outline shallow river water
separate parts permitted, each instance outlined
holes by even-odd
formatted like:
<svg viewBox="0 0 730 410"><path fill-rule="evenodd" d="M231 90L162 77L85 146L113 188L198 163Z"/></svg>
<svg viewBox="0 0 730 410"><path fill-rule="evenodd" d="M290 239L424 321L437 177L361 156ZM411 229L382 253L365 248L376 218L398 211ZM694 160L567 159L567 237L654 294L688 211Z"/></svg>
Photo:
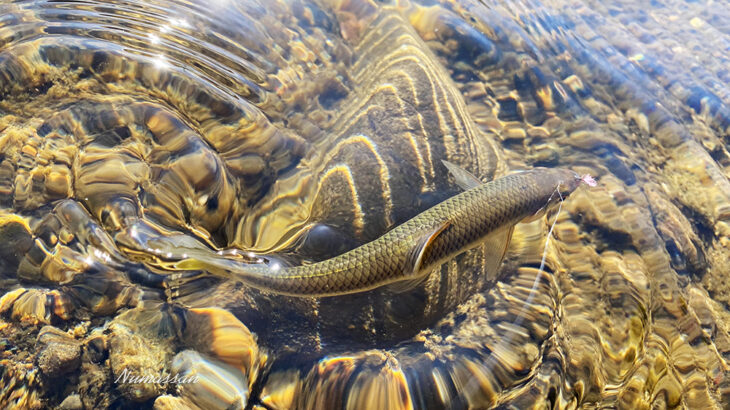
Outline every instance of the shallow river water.
<svg viewBox="0 0 730 410"><path fill-rule="evenodd" d="M156 1L17 1L0 5L0 408L312 409L531 408L730 408L730 4L726 1L547 0L543 1L274 0ZM420 283L396 284L340 296L299 297L261 289L234 272L252 264L277 270L327 260L378 238L424 211L462 191L441 160L457 164L485 182L534 167L562 167L597 178L596 186L583 185L543 217L517 225L511 236L495 238L436 267Z"/></svg>

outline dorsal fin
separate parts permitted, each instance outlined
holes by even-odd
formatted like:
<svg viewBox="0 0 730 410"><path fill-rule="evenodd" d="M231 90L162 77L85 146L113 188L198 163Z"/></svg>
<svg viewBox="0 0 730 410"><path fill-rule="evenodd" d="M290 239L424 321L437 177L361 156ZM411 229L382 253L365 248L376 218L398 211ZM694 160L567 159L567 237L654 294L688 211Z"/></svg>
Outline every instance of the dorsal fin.
<svg viewBox="0 0 730 410"><path fill-rule="evenodd" d="M482 182L472 174L455 164L445 160L442 160L442 162L454 178L456 183L464 190L468 190L482 184Z"/></svg>

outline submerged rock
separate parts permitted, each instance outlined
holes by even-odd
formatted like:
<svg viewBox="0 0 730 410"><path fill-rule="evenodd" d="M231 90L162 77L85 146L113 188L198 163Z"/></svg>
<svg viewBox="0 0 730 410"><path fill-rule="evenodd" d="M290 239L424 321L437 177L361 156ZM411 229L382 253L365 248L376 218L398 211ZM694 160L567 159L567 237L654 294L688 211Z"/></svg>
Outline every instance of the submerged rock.
<svg viewBox="0 0 730 410"><path fill-rule="evenodd" d="M23 322L19 323L6 322L0 319L0 408L25 409L38 409L43 408L44 391L43 378L37 366L34 362L35 336L38 331L36 327Z"/></svg>
<svg viewBox="0 0 730 410"><path fill-rule="evenodd" d="M730 403L730 185L728 56L730 10L697 2L560 1L519 3L466 0L161 2L153 0L100 7L98 2L2 2L0 64L0 407L137 407L178 408L453 408L526 407L718 408ZM401 293L385 288L338 298L292 298L255 290L226 268L244 263L307 263L330 257L372 240L458 191L441 165L442 158L459 164L484 180L540 165L566 167L598 177L598 186L578 192L547 218L517 228L498 275L487 275L488 254L479 248L448 261L413 292ZM88 322L89 330L70 331L74 318ZM169 382L174 377L199 377L197 383ZM206 261L203 265L179 263L189 258Z"/></svg>
<svg viewBox="0 0 730 410"><path fill-rule="evenodd" d="M166 348L160 345L158 341L147 339L140 334L132 332L129 328L121 324L113 323L109 326L109 361L116 389L129 400L136 402L143 402L151 399L161 394L166 387L155 381L164 375L164 371L168 358Z"/></svg>
<svg viewBox="0 0 730 410"><path fill-rule="evenodd" d="M107 408L111 405L114 395L119 395L114 390L113 380L111 377L111 372L106 363L101 365L87 362L85 360L81 367L79 379L78 391L84 408L88 409L103 408Z"/></svg>
<svg viewBox="0 0 730 410"><path fill-rule="evenodd" d="M52 326L46 326L41 329L36 346L39 353L37 359L38 367L44 375L50 378L57 378L78 368L81 362L81 343L68 334Z"/></svg>
<svg viewBox="0 0 730 410"><path fill-rule="evenodd" d="M186 350L176 355L172 362L172 374L177 377L177 393L185 401L203 409L245 409L249 397L248 378L240 369L225 363L200 354L191 350Z"/></svg>
<svg viewBox="0 0 730 410"><path fill-rule="evenodd" d="M186 312L185 327L182 340L187 346L200 352L206 354L240 370L246 375L248 386L250 389L258 378L261 368L265 365L267 357L265 353L259 350L255 337L243 323L227 310L216 308L208 308L204 309L191 309Z"/></svg>
<svg viewBox="0 0 730 410"><path fill-rule="evenodd" d="M49 290L18 288L14 290L6 293L0 298L0 314L9 312L11 318L18 320L36 324L40 323L49 324L55 319L66 320L70 318L73 307L68 297L57 290Z"/></svg>
<svg viewBox="0 0 730 410"><path fill-rule="evenodd" d="M170 395L162 395L157 398L154 403L154 410L197 410L198 406L194 406L189 402L182 398Z"/></svg>
<svg viewBox="0 0 730 410"><path fill-rule="evenodd" d="M303 384L303 380L300 372L296 370L287 370L289 371L275 372L270 374L260 393L260 400L267 408L276 409L286 409L293 408L295 401L301 392Z"/></svg>
<svg viewBox="0 0 730 410"><path fill-rule="evenodd" d="M83 404L79 395L77 394L73 394L66 397L61 403L58 407L59 410L83 410Z"/></svg>

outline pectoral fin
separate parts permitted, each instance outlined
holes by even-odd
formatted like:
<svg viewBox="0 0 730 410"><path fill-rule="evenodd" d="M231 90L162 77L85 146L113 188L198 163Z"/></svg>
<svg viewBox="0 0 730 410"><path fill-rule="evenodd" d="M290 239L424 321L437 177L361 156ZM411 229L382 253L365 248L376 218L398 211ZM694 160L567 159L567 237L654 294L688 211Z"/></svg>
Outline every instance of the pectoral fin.
<svg viewBox="0 0 730 410"><path fill-rule="evenodd" d="M424 254L433 243L436 238L451 224L448 220L424 236L416 243L408 257L406 266L412 267L411 275L407 275L408 279L403 280L393 283L388 286L389 290L395 293L401 293L412 289L422 284L428 277L427 272L421 272Z"/></svg>
<svg viewBox="0 0 730 410"><path fill-rule="evenodd" d="M468 190L482 184L480 180L472 174L455 164L445 160L442 160L442 162L454 178L456 183L465 190Z"/></svg>
<svg viewBox="0 0 730 410"><path fill-rule="evenodd" d="M408 260L413 262L408 264L413 267L413 275L408 279L393 283L388 286L389 290L395 293L401 293L417 287L424 283L428 277L427 272L420 272L423 268L423 258L427 249L433 244L434 240L450 226L450 222L445 222L420 240L414 248ZM487 275L494 276L500 267L509 245L514 229L514 225L512 227L492 233L486 239L482 245L485 263L483 267Z"/></svg>
<svg viewBox="0 0 730 410"><path fill-rule="evenodd" d="M450 226L450 221L446 221L424 236L415 244L408 259L409 263L406 266L412 266L412 274L417 275L421 270L423 261L423 257L425 253L433 243L436 238Z"/></svg>

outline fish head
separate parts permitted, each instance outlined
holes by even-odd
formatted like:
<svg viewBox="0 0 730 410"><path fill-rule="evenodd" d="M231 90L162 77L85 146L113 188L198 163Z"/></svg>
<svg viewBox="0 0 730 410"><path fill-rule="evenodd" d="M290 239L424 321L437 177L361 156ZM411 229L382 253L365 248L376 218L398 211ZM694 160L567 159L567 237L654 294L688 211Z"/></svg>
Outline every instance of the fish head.
<svg viewBox="0 0 730 410"><path fill-rule="evenodd" d="M579 187L585 183L584 177L573 171L568 169L555 168L550 170L554 174L553 183L558 194L558 199L553 201L554 204L566 199Z"/></svg>
<svg viewBox="0 0 730 410"><path fill-rule="evenodd" d="M568 198L577 188L584 184L594 186L595 182L590 176L582 176L572 170L561 168L536 168L529 172L534 173L536 185L540 193L537 196L537 204L539 207L535 213L522 222L529 222L540 218L549 210Z"/></svg>

